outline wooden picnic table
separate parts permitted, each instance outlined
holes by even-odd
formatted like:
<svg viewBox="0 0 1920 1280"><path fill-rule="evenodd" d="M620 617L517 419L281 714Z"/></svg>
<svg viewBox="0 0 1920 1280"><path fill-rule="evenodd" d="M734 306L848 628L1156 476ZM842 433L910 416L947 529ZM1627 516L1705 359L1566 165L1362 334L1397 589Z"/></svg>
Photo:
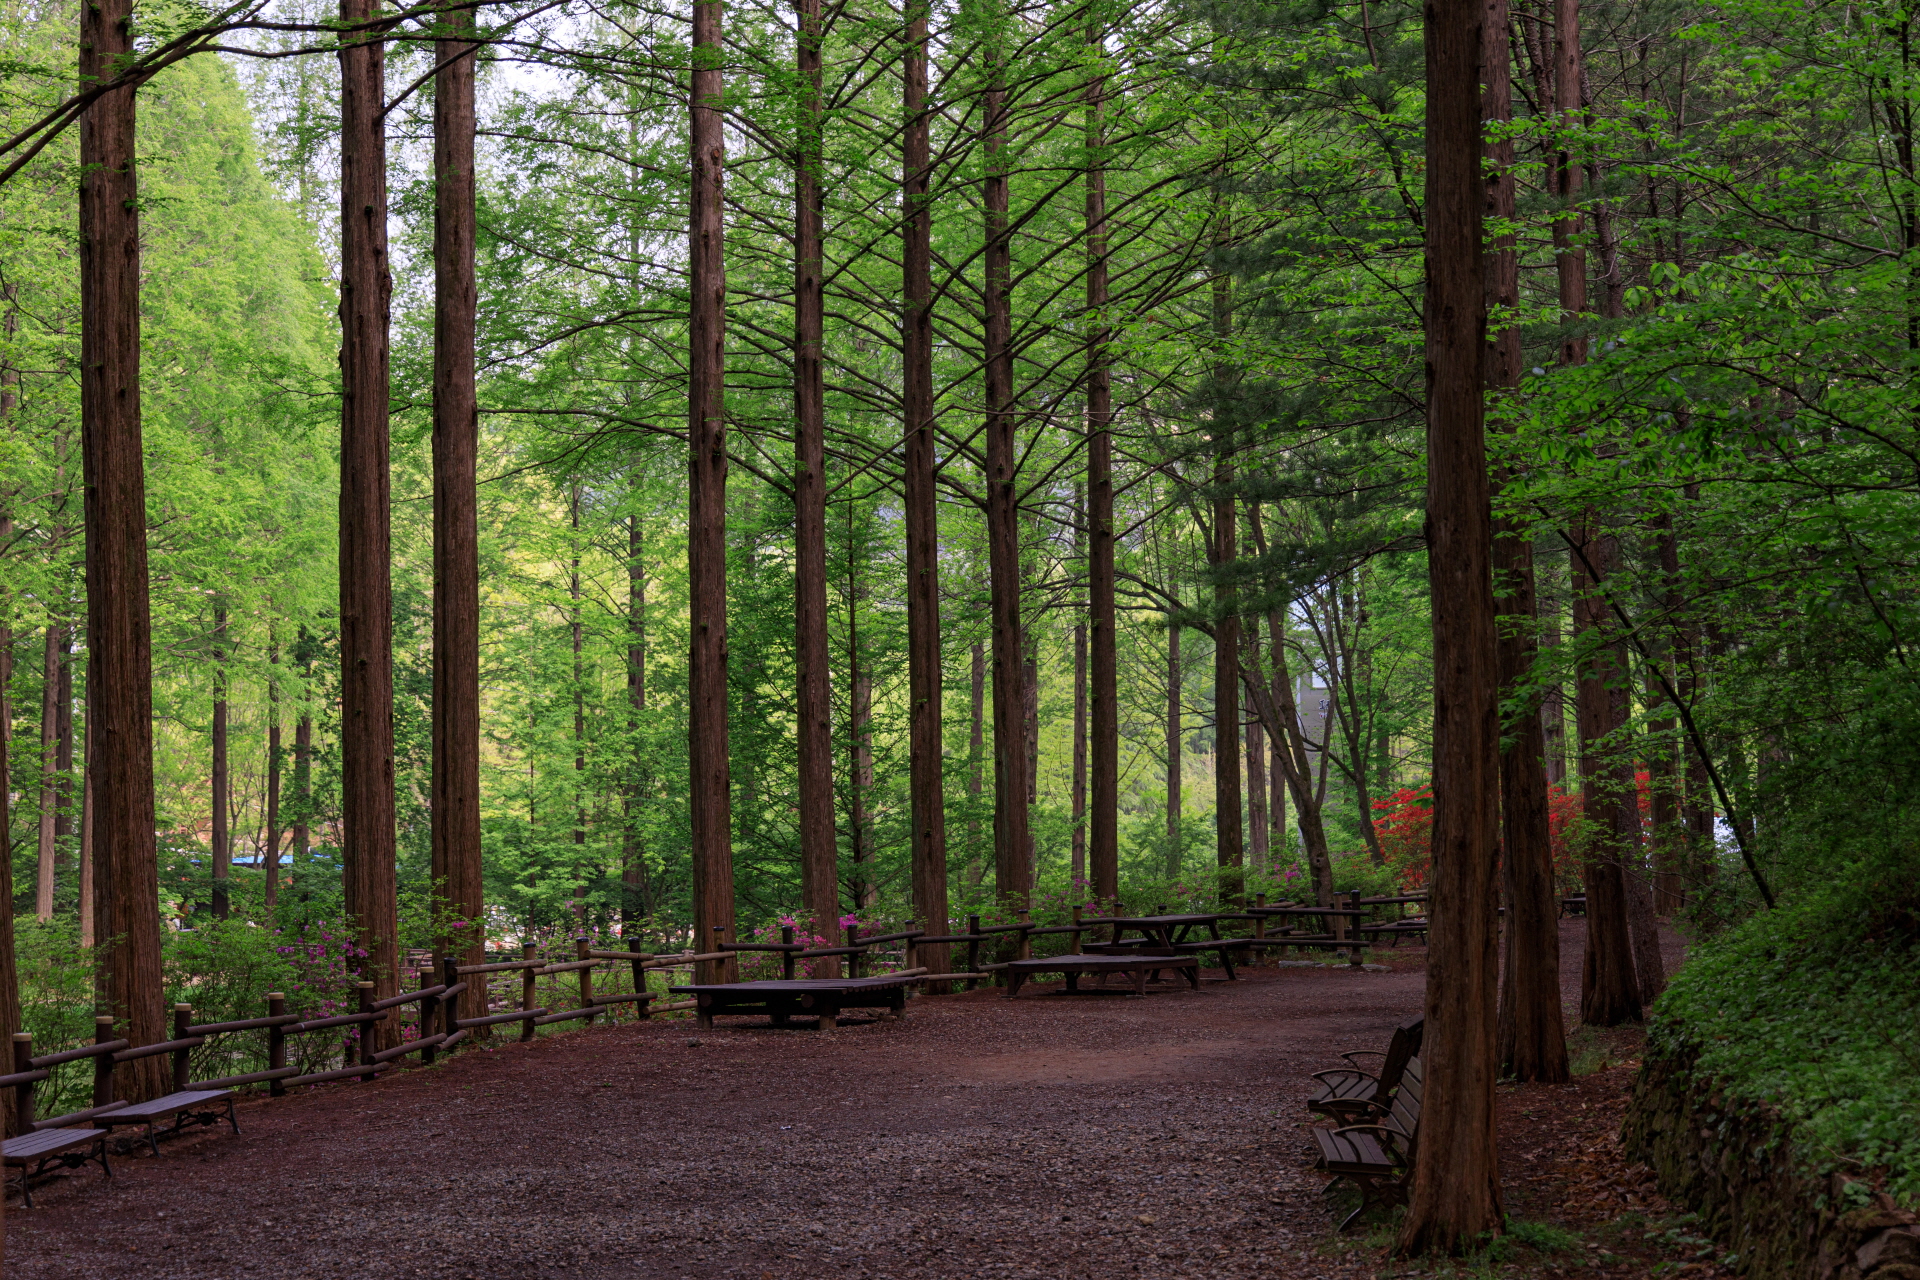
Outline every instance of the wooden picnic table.
<svg viewBox="0 0 1920 1280"><path fill-rule="evenodd" d="M1239 912L1220 912L1106 918L1097 922L1113 926L1113 939L1107 942L1088 943L1084 949L1091 954L1110 955L1149 955L1155 952L1167 956L1178 956L1209 951L1216 953L1229 981L1237 980L1231 952L1253 946L1254 939L1223 938L1219 929L1220 919L1243 918ZM1200 939L1189 938L1191 931L1204 926L1210 936ZM1129 931L1141 933L1142 940L1126 940L1122 935Z"/></svg>
<svg viewBox="0 0 1920 1280"><path fill-rule="evenodd" d="M767 1013L775 1027L786 1027L791 1016L818 1016L820 1030L835 1030L840 1011L853 1008L881 1008L904 1018L906 988L920 979L921 969L910 975L827 979L766 980L723 984L693 984L670 987L671 993L694 995L696 1002L696 1020L701 1029L711 1029L713 1016L722 1013Z"/></svg>
<svg viewBox="0 0 1920 1280"><path fill-rule="evenodd" d="M1100 975L1102 987L1111 974L1120 973L1132 979L1135 995L1144 996L1149 975L1167 969L1178 970L1192 988L1199 989L1198 962L1194 955L1144 955L1071 953L1059 956L1012 961L995 967L1007 977L1008 987L1005 998L1014 998L1028 979L1040 973L1059 972L1065 976L1067 990L1078 992L1078 976L1089 973Z"/></svg>

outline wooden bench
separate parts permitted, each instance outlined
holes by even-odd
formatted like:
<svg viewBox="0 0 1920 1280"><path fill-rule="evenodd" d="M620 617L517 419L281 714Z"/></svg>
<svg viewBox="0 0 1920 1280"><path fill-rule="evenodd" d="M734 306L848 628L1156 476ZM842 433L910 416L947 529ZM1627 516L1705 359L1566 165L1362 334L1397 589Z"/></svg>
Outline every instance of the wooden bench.
<svg viewBox="0 0 1920 1280"><path fill-rule="evenodd" d="M1025 982L1037 974L1059 971L1065 978L1067 990L1077 992L1080 974L1100 974L1102 987L1110 976L1117 973L1131 978L1136 996L1144 996L1149 975L1170 969L1179 972L1194 990L1199 986L1197 957L1190 955L1140 954L1128 952L1103 954L1076 953L1052 957L1012 961L994 967L1007 976L1008 986L1005 998L1015 998Z"/></svg>
<svg viewBox="0 0 1920 1280"><path fill-rule="evenodd" d="M1328 936L1293 937L1284 934L1249 940L1249 944L1268 949L1281 949L1292 947L1348 951L1349 967L1358 967L1365 963L1365 953L1369 945L1363 937L1339 939Z"/></svg>
<svg viewBox="0 0 1920 1280"><path fill-rule="evenodd" d="M1362 926L1360 933L1376 938L1392 937L1392 947L1397 947L1402 937L1417 934L1424 940L1428 933L1428 921L1424 916L1412 917L1382 925Z"/></svg>
<svg viewBox="0 0 1920 1280"><path fill-rule="evenodd" d="M1216 953L1219 964L1230 981L1238 980L1233 959L1233 952L1251 949L1257 940L1249 938L1212 938L1172 943L1168 945L1146 941L1090 942L1085 945L1088 954L1110 956L1196 956L1209 952ZM1197 983L1197 977L1189 980Z"/></svg>
<svg viewBox="0 0 1920 1280"><path fill-rule="evenodd" d="M3 1142L4 1165L21 1169L21 1188L25 1205L32 1208L31 1180L45 1172L50 1163L61 1167L78 1168L90 1161L99 1163L108 1178L113 1177L105 1146L108 1134L105 1130L89 1128L77 1129L48 1129L30 1132Z"/></svg>
<svg viewBox="0 0 1920 1280"><path fill-rule="evenodd" d="M1345 1069L1334 1069L1313 1073L1312 1078L1321 1083L1308 1102L1308 1109L1350 1123L1362 1121L1376 1112L1385 1112L1409 1062L1420 1053L1423 1034L1423 1018L1395 1028L1386 1051L1353 1051L1341 1054L1352 1065ZM1377 1075L1360 1069L1354 1059L1364 1056L1382 1056L1384 1061Z"/></svg>
<svg viewBox="0 0 1920 1280"><path fill-rule="evenodd" d="M853 1008L879 1008L904 1018L907 987L921 979L918 974L861 978L750 981L726 984L694 984L670 987L671 993L695 996L697 1025L710 1030L715 1014L767 1013L775 1027L786 1027L791 1016L817 1016L821 1030L834 1030L841 1011Z"/></svg>
<svg viewBox="0 0 1920 1280"><path fill-rule="evenodd" d="M236 1135L240 1133L233 1108L234 1093L230 1088L176 1092L144 1103L135 1103L95 1117L94 1122L111 1129L124 1125L143 1126L154 1155L158 1155L156 1124L170 1117L174 1120L168 1134L177 1133L188 1123L212 1125L225 1118Z"/></svg>
<svg viewBox="0 0 1920 1280"><path fill-rule="evenodd" d="M1334 1129L1314 1129L1321 1154L1319 1167L1337 1176L1324 1188L1328 1193L1344 1178L1360 1190L1362 1203L1339 1224L1337 1231L1343 1232L1370 1208L1404 1203L1416 1148L1423 1087L1423 1068L1417 1056L1408 1062L1388 1113L1377 1122L1354 1124Z"/></svg>

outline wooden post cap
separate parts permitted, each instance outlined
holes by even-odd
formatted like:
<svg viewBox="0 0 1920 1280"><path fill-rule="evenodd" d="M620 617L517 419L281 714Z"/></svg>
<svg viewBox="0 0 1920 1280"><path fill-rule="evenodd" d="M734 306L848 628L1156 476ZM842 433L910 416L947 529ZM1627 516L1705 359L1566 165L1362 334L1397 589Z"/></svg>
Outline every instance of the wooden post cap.
<svg viewBox="0 0 1920 1280"><path fill-rule="evenodd" d="M102 1025L111 1025L114 1021L113 1015L96 1015L94 1020L97 1026Z"/></svg>
<svg viewBox="0 0 1920 1280"><path fill-rule="evenodd" d="M192 1006L188 1003L175 1003L174 1008L175 1012L191 1012Z"/></svg>
<svg viewBox="0 0 1920 1280"><path fill-rule="evenodd" d="M283 992L268 992L265 997L268 1001L285 999Z"/></svg>
<svg viewBox="0 0 1920 1280"><path fill-rule="evenodd" d="M362 989L370 989L376 985L370 981L360 981L356 983L356 987Z"/></svg>
<svg viewBox="0 0 1920 1280"><path fill-rule="evenodd" d="M33 1038L31 1033L25 1032L17 1032L12 1035L13 1042L19 1044L31 1043Z"/></svg>

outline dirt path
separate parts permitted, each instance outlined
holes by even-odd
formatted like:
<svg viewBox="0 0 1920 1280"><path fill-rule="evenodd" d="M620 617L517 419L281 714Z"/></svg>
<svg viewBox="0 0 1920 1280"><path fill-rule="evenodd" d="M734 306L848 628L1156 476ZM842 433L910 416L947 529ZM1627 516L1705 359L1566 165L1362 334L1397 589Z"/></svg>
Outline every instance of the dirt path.
<svg viewBox="0 0 1920 1280"><path fill-rule="evenodd" d="M1255 968L1240 982L1147 997L970 994L917 1000L907 1024L853 1026L828 1034L739 1025L703 1034L677 1019L604 1027L478 1053L377 1081L242 1105L242 1138L212 1131L165 1146L161 1158L122 1158L111 1185L89 1170L36 1194L39 1210L8 1210L8 1265L14 1277L582 1277L720 1280L1123 1276L1358 1277L1381 1274L1382 1250L1364 1236L1334 1240L1306 1134L1309 1072L1337 1064L1340 1050L1382 1047L1394 1024L1418 1013L1425 989L1421 954L1403 948L1390 973L1327 968ZM1609 1119L1591 1107L1621 1094L1618 1069L1584 1079L1589 1133L1533 1116L1507 1122L1536 1153L1507 1162L1550 1200L1592 1163ZM1579 1253L1561 1261L1588 1274L1633 1274ZM1622 1195L1645 1193L1615 1170Z"/></svg>

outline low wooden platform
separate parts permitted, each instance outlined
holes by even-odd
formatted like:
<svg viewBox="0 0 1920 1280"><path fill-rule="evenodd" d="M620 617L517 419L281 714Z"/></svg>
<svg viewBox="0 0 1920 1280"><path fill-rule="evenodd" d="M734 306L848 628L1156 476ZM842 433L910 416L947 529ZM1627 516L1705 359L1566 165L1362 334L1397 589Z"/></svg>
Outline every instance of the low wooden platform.
<svg viewBox="0 0 1920 1280"><path fill-rule="evenodd" d="M1144 995L1146 983L1151 974L1164 970L1178 970L1194 990L1199 986L1197 957L1191 954L1077 954L1013 961L998 967L1008 980L1007 998L1015 998L1026 981L1037 974L1056 972L1064 974L1068 991L1078 991L1078 976L1089 973L1101 975L1103 986L1108 976L1118 973L1131 977L1136 995Z"/></svg>
<svg viewBox="0 0 1920 1280"><path fill-rule="evenodd" d="M768 1013L775 1027L785 1027L792 1016L817 1016L821 1030L835 1029L841 1011L856 1008L880 1008L904 1018L907 987L920 980L918 972L914 976L750 981L730 984L693 984L669 988L673 994L690 994L696 998L696 1020L701 1029L711 1028L714 1015Z"/></svg>

